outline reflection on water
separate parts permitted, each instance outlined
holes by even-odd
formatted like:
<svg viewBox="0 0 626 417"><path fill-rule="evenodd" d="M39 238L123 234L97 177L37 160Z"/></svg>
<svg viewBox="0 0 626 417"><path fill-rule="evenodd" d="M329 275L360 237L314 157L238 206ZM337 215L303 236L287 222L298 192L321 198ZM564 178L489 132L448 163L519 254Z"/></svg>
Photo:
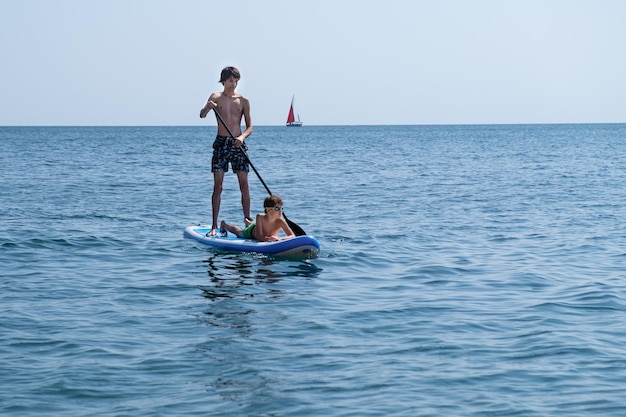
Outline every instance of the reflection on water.
<svg viewBox="0 0 626 417"><path fill-rule="evenodd" d="M258 358L249 352L264 352L276 350L272 337L267 335L291 320L284 313L284 303L293 303L304 297L302 279L308 280L317 277L322 270L310 261L295 261L275 260L253 255L214 253L202 262L207 268L209 283L200 287L202 294L209 302L198 319L207 329L206 340L198 346L198 350L207 360L207 390L229 402L236 409L243 411L241 406L247 403L250 396L264 397L269 404L274 403L281 393L271 372L258 366Z"/></svg>
<svg viewBox="0 0 626 417"><path fill-rule="evenodd" d="M247 287L276 283L285 278L305 278L310 279L319 275L322 270L309 260L303 261L292 261L278 260L252 255L214 253L202 262L208 266L207 273L210 279L211 285L202 287L203 296L211 300L227 297L252 297L260 288L253 288L251 293L245 291ZM275 288L265 289L274 295L283 291Z"/></svg>

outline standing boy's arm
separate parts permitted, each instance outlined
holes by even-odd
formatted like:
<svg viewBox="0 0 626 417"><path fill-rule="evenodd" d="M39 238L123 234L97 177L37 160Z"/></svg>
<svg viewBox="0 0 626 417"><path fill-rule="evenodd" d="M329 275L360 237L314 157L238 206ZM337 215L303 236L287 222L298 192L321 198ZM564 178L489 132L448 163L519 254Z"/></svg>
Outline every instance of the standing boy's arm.
<svg viewBox="0 0 626 417"><path fill-rule="evenodd" d="M209 111L216 108L217 106L216 102L213 100L216 99L215 94L214 92L209 98L207 102L200 112L200 118L205 118Z"/></svg>
<svg viewBox="0 0 626 417"><path fill-rule="evenodd" d="M242 113L246 127L245 131L238 137L242 142L248 137L252 134L253 128L250 109L250 102L246 97L242 97Z"/></svg>

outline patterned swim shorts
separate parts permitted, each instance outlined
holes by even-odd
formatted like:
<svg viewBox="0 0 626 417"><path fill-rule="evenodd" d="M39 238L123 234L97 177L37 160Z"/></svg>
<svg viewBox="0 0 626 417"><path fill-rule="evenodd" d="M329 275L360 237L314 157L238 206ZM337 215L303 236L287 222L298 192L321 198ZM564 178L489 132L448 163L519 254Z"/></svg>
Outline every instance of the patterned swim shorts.
<svg viewBox="0 0 626 417"><path fill-rule="evenodd" d="M221 171L228 172L228 164L230 163L234 172L240 171L249 172L249 166L242 151L234 146L234 139L231 137L217 135L213 145L213 151L211 172L219 172ZM241 147L245 151L247 147L244 142Z"/></svg>

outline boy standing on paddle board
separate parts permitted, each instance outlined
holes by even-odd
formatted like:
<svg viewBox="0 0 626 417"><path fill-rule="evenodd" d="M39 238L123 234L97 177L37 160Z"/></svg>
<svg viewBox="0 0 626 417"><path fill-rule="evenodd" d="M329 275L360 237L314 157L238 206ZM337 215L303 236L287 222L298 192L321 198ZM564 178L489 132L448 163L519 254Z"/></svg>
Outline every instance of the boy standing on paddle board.
<svg viewBox="0 0 626 417"><path fill-rule="evenodd" d="M204 119L210 110L217 110L228 127L223 126L217 119L218 128L217 135L213 145L213 153L211 170L214 176L214 184L212 196L212 228L208 235L215 235L217 231L217 224L221 202L221 196L225 172L227 172L229 162L237 176L241 193L241 201L245 221L251 222L250 211L250 196L248 180L249 166L243 153L239 148L247 149L244 140L249 137L253 130L250 112L250 103L248 99L235 91L241 74L237 68L229 66L224 68L221 73L219 82L223 84L223 91L211 94L207 102L200 112L200 117ZM241 121L243 117L246 127L245 131L241 132ZM229 136L228 129L232 132L235 137Z"/></svg>
<svg viewBox="0 0 626 417"><path fill-rule="evenodd" d="M280 196L272 195L265 198L264 203L264 214L257 214L255 223L246 220L247 227L243 229L222 221L220 226L222 235L226 235L228 230L239 238L254 239L260 241L265 241L272 242L296 237L289 225L282 217L283 202ZM278 237L282 229L286 236L282 238Z"/></svg>

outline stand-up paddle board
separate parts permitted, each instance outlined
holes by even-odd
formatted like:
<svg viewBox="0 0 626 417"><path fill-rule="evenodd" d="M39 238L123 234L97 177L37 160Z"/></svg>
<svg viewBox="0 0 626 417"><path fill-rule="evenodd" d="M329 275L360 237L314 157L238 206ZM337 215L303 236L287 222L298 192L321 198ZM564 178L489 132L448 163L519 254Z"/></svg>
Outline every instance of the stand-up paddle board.
<svg viewBox="0 0 626 417"><path fill-rule="evenodd" d="M288 239L282 240L275 242L262 242L251 239L237 238L234 234L230 233L226 236L222 236L219 232L213 236L205 236L211 230L211 226L201 225L189 226L184 230L184 237L196 240L196 241L223 251L230 252L240 252L259 253L273 257L297 259L311 259L317 257L320 249L320 245L316 238L309 235L298 236Z"/></svg>

